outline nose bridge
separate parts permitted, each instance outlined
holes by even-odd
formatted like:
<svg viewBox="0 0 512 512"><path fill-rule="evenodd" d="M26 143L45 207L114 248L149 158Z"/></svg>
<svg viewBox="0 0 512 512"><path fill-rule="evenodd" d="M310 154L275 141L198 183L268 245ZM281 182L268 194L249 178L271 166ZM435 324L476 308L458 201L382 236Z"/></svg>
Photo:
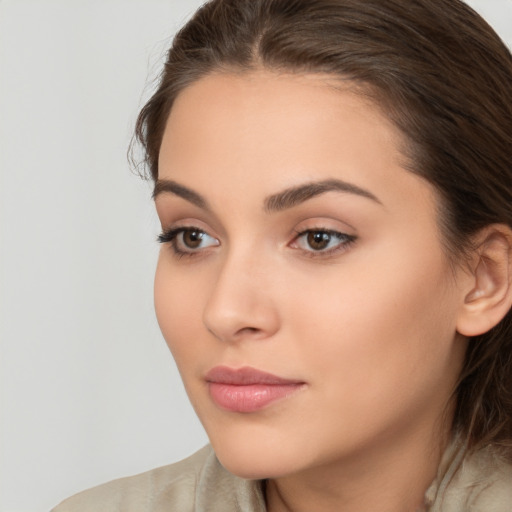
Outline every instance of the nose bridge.
<svg viewBox="0 0 512 512"><path fill-rule="evenodd" d="M227 252L222 263L204 309L203 320L206 327L211 332L219 339L227 341L234 340L249 336L261 338L271 336L278 329L278 317L268 280L270 275L267 268L268 264L260 253L246 246L235 248Z"/></svg>

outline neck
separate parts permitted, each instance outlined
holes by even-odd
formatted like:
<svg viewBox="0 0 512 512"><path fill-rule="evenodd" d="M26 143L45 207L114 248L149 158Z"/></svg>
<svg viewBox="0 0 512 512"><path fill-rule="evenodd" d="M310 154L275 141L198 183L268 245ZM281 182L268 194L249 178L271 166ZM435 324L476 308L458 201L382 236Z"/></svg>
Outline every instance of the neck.
<svg viewBox="0 0 512 512"><path fill-rule="evenodd" d="M437 442L433 443L432 435L421 432L408 438L388 439L384 444L381 440L375 448L333 461L332 463L281 478L269 480L266 487L267 512L366 512L370 510L379 510L379 512L418 512L424 510L424 497L426 491L435 478L442 454L447 444L447 436L434 436Z"/></svg>

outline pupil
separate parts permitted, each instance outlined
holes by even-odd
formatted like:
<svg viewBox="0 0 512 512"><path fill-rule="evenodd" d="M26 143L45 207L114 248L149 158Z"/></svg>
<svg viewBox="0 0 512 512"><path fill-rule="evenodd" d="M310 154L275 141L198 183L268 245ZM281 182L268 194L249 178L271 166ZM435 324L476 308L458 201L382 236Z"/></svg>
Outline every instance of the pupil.
<svg viewBox="0 0 512 512"><path fill-rule="evenodd" d="M308 243L312 249L316 250L320 250L325 249L328 245L330 241L331 237L328 233L322 232L312 232L308 234Z"/></svg>
<svg viewBox="0 0 512 512"><path fill-rule="evenodd" d="M202 238L202 233L198 231L194 230L189 230L184 233L184 235L183 239L186 246L190 248L196 248L200 245Z"/></svg>

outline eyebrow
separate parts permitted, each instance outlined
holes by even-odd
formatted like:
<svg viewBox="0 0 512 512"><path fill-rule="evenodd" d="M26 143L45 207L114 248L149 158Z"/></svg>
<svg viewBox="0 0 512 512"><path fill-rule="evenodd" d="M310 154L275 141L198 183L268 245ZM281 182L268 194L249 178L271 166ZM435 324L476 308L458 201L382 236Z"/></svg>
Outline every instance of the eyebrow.
<svg viewBox="0 0 512 512"><path fill-rule="evenodd" d="M264 210L268 213L279 212L293 207L317 196L332 191L338 191L357 195L371 200L379 204L383 203L373 194L369 191L353 184L337 179L329 179L327 180L312 182L288 188L281 192L272 195L266 198L264 202ZM163 193L170 193L182 198L207 211L212 211L205 198L193 190L174 181L170 180L160 179L155 184L153 192L153 199Z"/></svg>
<svg viewBox="0 0 512 512"><path fill-rule="evenodd" d="M265 201L265 212L276 212L291 208L312 198L331 191L339 191L356 195L369 199L377 203L382 205L381 201L373 194L369 191L353 184L337 179L326 180L308 183L294 187L289 188L281 192L268 197Z"/></svg>
<svg viewBox="0 0 512 512"><path fill-rule="evenodd" d="M158 179L155 184L152 196L154 200L159 195L163 193L170 193L182 198L203 209L210 211L211 209L206 199L196 192L171 180L162 180Z"/></svg>

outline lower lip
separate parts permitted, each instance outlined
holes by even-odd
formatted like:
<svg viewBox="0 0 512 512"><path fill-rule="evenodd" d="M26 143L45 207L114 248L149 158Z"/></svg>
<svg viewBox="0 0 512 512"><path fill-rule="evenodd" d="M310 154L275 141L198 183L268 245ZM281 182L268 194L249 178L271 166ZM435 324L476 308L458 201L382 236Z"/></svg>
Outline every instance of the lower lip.
<svg viewBox="0 0 512 512"><path fill-rule="evenodd" d="M303 384L277 384L275 385L263 384L237 385L209 382L209 389L210 395L215 403L220 407L228 411L248 413L260 410L272 403L287 397L303 387Z"/></svg>

